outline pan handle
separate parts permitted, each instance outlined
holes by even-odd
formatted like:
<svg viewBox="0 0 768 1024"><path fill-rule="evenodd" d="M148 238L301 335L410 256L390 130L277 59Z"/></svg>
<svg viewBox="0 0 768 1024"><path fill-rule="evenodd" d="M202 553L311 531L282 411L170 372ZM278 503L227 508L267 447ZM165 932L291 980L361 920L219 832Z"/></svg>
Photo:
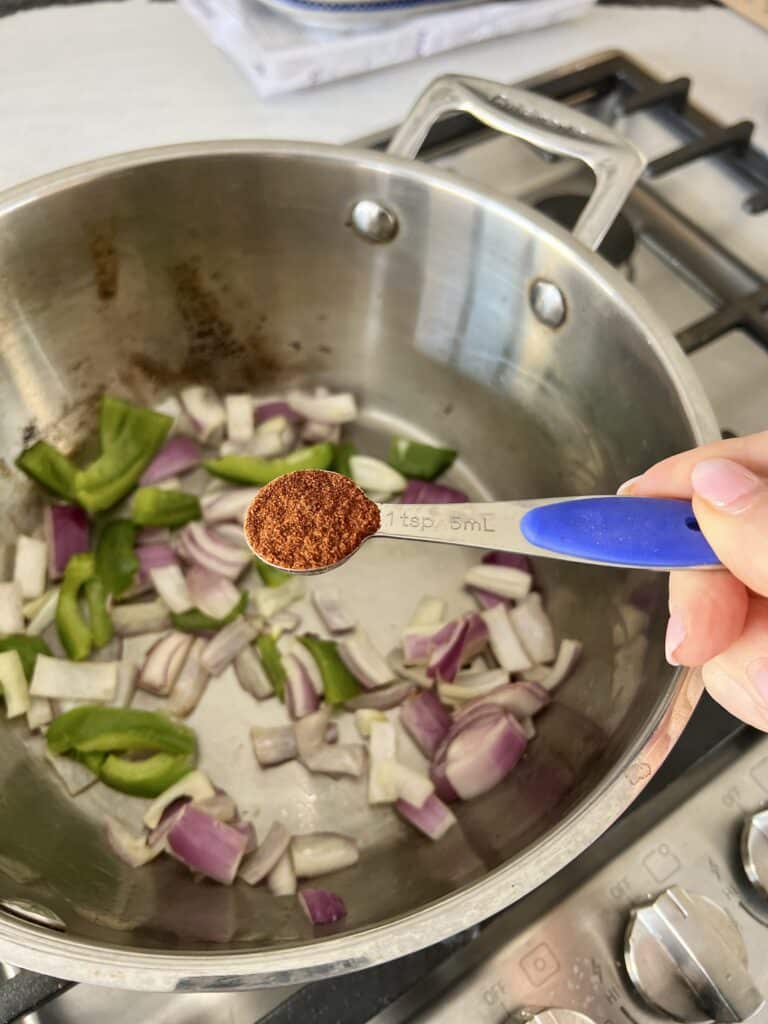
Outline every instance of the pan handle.
<svg viewBox="0 0 768 1024"><path fill-rule="evenodd" d="M579 159L591 169L595 178L594 190L573 230L574 237L589 249L597 249L645 167L645 158L633 144L598 121L565 105L531 92L474 77L447 75L437 79L428 86L393 137L387 151L390 155L415 159L432 125L447 113L460 111L472 116L488 127L519 139L554 155Z"/></svg>

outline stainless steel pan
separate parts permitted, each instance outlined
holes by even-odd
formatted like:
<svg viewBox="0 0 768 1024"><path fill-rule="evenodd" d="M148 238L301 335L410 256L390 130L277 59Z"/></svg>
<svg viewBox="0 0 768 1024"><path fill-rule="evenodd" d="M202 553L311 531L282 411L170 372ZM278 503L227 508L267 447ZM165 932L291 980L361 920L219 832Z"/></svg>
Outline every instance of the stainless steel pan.
<svg viewBox="0 0 768 1024"><path fill-rule="evenodd" d="M38 515L37 498L11 464L23 441L38 433L70 450L94 429L96 401L105 387L148 403L190 381L269 393L298 381L355 389L364 405L358 440L376 454L394 429L452 443L462 452L455 479L477 498L605 492L663 455L716 437L712 413L672 336L621 277L593 252L643 167L639 154L600 125L542 98L475 79L444 78L424 93L386 155L318 145L268 142L204 143L124 155L60 172L0 196L0 422L2 539L9 541ZM243 988L314 979L400 956L477 922L526 894L591 843L642 790L682 730L700 692L693 678L663 662L664 580L653 576L552 562L537 569L560 632L583 639L587 656L544 715L525 761L504 786L459 809L460 827L432 846L380 809L371 814L360 786L308 778L295 764L259 773L248 750L247 727L264 714L232 681L207 694L191 721L201 736L203 762L216 780L266 823L279 806L297 831L342 825L364 842L362 862L332 880L351 910L342 927L315 935L291 901L275 901L262 889L197 885L172 862L130 871L107 851L98 822L116 795L97 786L73 802L19 730L2 726L0 744L0 959L65 978L135 989ZM533 211L412 160L432 122L449 110L469 111L490 126L551 152L585 161L595 173L595 191L572 237ZM455 589L472 554L394 543L365 551L338 572L382 649L392 644L418 595Z"/></svg>

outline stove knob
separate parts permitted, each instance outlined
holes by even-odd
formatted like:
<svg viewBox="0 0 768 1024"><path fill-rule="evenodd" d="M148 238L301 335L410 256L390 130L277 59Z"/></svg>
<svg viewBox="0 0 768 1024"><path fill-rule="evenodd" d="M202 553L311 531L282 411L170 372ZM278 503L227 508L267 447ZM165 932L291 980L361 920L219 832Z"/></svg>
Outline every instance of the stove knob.
<svg viewBox="0 0 768 1024"><path fill-rule="evenodd" d="M570 1009L558 1008L547 1008L543 1009L525 1008L514 1014L513 1020L518 1024L595 1024L592 1018L582 1013Z"/></svg>
<svg viewBox="0 0 768 1024"><path fill-rule="evenodd" d="M701 1024L711 1021L733 1024L747 1020L763 1007L765 1001L756 988L747 970L747 953L738 928L728 913L710 899L673 885L652 902L633 910L627 932L625 946L625 963L631 979L642 996L655 1008L680 1021Z"/></svg>
<svg viewBox="0 0 768 1024"><path fill-rule="evenodd" d="M756 889L764 896L768 896L768 808L755 814L745 822L741 838L741 853L743 865L748 878Z"/></svg>

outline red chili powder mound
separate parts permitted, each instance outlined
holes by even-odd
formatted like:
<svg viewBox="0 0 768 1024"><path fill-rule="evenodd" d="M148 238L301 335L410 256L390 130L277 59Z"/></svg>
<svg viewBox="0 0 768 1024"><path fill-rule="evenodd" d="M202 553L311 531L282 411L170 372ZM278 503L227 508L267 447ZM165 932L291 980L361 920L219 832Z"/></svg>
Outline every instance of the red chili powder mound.
<svg viewBox="0 0 768 1024"><path fill-rule="evenodd" d="M368 537L376 532L380 525L380 510L351 479L338 473L321 470L300 470L277 478L265 486L256 494L245 515L244 530L249 546L262 559L276 566L302 571L324 568L338 563L349 555Z"/></svg>

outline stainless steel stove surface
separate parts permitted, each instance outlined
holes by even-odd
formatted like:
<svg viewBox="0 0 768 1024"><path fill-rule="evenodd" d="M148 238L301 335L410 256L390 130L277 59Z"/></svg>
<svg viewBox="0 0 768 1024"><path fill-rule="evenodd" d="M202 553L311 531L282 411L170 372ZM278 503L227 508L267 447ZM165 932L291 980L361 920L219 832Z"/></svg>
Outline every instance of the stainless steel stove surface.
<svg viewBox="0 0 768 1024"><path fill-rule="evenodd" d="M293 990L178 995L127 993L78 985L25 1020L38 1024L224 1024L365 1024L460 1024L495 1024L532 1017L539 1024L647 1024L672 1019L695 1022L752 1020L768 1024L768 812L758 814L768 803L768 737L743 728L705 697L678 746L633 811L579 859L544 886L477 931L393 964ZM695 363L724 430L746 433L768 428L768 284L762 273L768 238L768 158L750 145L751 125L720 126L689 102L687 81L660 82L623 54L600 54L523 84L582 107L630 136L651 160L648 172L625 208L622 222L607 238L605 251L665 319ZM424 157L568 222L590 181L569 161L552 161L509 139L493 137L459 114L438 125L427 140ZM382 136L365 140L370 146L387 144Z"/></svg>

